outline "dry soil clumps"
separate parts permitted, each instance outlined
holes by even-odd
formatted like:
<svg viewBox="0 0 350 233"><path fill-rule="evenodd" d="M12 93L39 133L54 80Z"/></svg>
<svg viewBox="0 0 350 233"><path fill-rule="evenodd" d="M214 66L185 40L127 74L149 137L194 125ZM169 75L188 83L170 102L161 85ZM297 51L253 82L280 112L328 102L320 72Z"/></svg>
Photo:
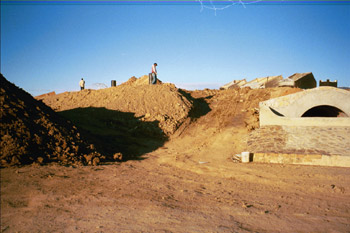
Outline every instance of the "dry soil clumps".
<svg viewBox="0 0 350 233"><path fill-rule="evenodd" d="M58 162L64 164L92 164L97 165L104 157L94 150L94 146L84 142L77 128L64 118L60 116L47 106L40 101L36 100L29 94L6 80L1 73L0 78L0 103L1 107L0 120L1 137L0 150L1 158L1 166L29 164L36 162L39 163Z"/></svg>
<svg viewBox="0 0 350 233"><path fill-rule="evenodd" d="M150 76L146 75L141 76L143 77L137 78L134 76L132 77L127 81L121 84L121 86L126 85L138 86L141 85L149 85L149 77ZM162 84L162 81L158 79L157 78L156 84Z"/></svg>
<svg viewBox="0 0 350 233"><path fill-rule="evenodd" d="M145 122L156 122L165 135L172 135L180 125L184 122L192 108L192 101L185 97L173 84L149 85L147 75L138 79L132 78L125 83L118 86L99 90L85 90L77 92L66 92L61 94L49 96L45 96L41 98L43 102L57 111L62 111L80 108L102 108L128 113L134 113L135 117Z"/></svg>

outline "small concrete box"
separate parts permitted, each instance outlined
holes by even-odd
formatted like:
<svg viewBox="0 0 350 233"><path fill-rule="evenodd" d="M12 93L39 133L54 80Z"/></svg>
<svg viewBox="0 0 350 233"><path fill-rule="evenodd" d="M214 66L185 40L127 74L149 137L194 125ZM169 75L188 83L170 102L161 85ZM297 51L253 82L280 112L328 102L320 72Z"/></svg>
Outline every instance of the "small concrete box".
<svg viewBox="0 0 350 233"><path fill-rule="evenodd" d="M241 155L241 162L244 163L249 163L250 161L250 152L242 152Z"/></svg>

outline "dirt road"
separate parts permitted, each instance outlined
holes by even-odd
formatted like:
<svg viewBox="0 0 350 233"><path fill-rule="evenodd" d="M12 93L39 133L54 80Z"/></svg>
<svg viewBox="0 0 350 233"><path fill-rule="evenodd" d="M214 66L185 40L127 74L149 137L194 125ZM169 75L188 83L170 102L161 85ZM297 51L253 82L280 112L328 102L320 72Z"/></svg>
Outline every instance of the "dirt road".
<svg viewBox="0 0 350 233"><path fill-rule="evenodd" d="M159 150L149 154L142 160L132 160L122 163L113 163L96 167L64 167L56 165L40 166L35 165L18 168L1 168L1 232L148 232L349 232L350 228L350 169L338 168L266 164L242 164L229 161L224 165L212 163L200 163L199 161L175 162L173 153L167 153L168 148L160 148Z"/></svg>

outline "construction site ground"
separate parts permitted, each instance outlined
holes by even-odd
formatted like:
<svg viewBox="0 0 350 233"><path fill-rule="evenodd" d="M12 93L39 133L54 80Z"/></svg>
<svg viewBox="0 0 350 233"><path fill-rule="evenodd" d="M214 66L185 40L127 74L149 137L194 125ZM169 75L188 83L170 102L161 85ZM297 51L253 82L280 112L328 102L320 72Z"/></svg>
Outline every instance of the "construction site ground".
<svg viewBox="0 0 350 233"><path fill-rule="evenodd" d="M135 82L102 90L89 90L46 96L39 98L61 115L71 120L100 153L109 158L120 152L123 156L122 161L105 160L97 166L85 166L70 164L63 166L56 162L41 164L37 162L27 165L1 167L1 232L350 232L350 168L258 163L235 163L232 156L248 149L248 135L259 127L257 107L260 101L300 91L294 88L246 89L186 91L177 89L172 83L152 86L144 85L135 86Z"/></svg>

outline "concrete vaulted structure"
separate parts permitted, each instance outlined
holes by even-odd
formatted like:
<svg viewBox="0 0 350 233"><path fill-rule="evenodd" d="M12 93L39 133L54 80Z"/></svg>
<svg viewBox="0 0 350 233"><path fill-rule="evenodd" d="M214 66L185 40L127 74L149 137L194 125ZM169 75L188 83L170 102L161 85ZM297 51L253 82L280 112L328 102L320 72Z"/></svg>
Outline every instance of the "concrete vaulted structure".
<svg viewBox="0 0 350 233"><path fill-rule="evenodd" d="M260 127L250 133L248 141L248 151L252 152L254 162L296 164L329 166L350 167L350 91L345 90L332 87L320 87L305 90L292 94L265 101L259 103L260 111Z"/></svg>
<svg viewBox="0 0 350 233"><path fill-rule="evenodd" d="M268 125L319 126L350 126L350 92L345 90L332 87L320 87L306 90L297 93L268 100L260 103L260 126Z"/></svg>

